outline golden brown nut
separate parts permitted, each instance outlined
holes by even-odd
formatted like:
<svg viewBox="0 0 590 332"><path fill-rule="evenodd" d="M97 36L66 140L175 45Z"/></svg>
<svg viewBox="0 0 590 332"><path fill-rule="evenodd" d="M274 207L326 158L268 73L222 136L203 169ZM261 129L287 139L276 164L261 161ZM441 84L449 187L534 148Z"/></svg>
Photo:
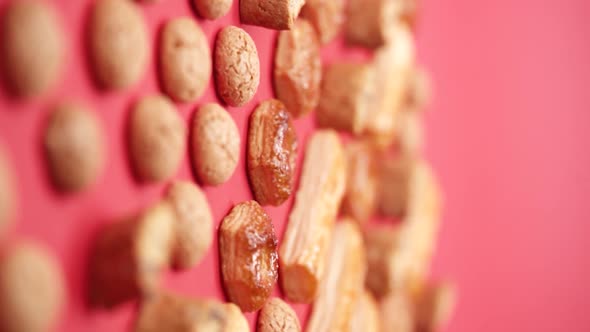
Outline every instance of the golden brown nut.
<svg viewBox="0 0 590 332"><path fill-rule="evenodd" d="M345 26L345 33L346 41L353 44L370 48L376 48L382 46L391 36L391 32L392 26L399 12L397 0L349 0L347 10L347 18Z"/></svg>
<svg viewBox="0 0 590 332"><path fill-rule="evenodd" d="M307 328L309 332L332 331L347 331L350 327L354 308L364 289L363 283L365 278L366 270L365 254L362 236L358 227L352 220L343 220L334 227L333 235L327 260L326 272L321 282L319 293L313 305L312 311Z"/></svg>
<svg viewBox="0 0 590 332"><path fill-rule="evenodd" d="M305 0L240 0L240 20L242 24L256 25L271 29L280 30L291 29L295 20L298 16L301 9L305 2Z"/></svg>
<svg viewBox="0 0 590 332"><path fill-rule="evenodd" d="M257 328L257 332L297 332L301 331L301 328L299 320L293 309L286 303L279 298L273 298L268 300L261 310L258 319Z"/></svg>
<svg viewBox="0 0 590 332"><path fill-rule="evenodd" d="M411 303L407 295L403 289L396 289L381 300L380 305L381 332L411 332L415 331L415 313Z"/></svg>
<svg viewBox="0 0 590 332"><path fill-rule="evenodd" d="M271 99L262 102L253 112L250 119L248 138L248 174L255 199L262 205L272 205L277 206L283 203L291 194L294 182L297 150L297 137L290 116L285 107L279 100Z"/></svg>
<svg viewBox="0 0 590 332"><path fill-rule="evenodd" d="M380 324L379 309L377 304L371 293L366 290L364 290L356 303L351 320L350 332L380 332Z"/></svg>
<svg viewBox="0 0 590 332"><path fill-rule="evenodd" d="M377 196L377 177L378 169L376 161L375 150L369 142L365 141L353 141L345 146L345 151L347 159L347 174L346 189L341 208L343 214L351 217L360 224L364 224L373 215L376 210Z"/></svg>
<svg viewBox="0 0 590 332"><path fill-rule="evenodd" d="M226 304L214 300L192 299L170 294L158 294L142 303L134 329L135 332L189 332L202 331L206 332L210 331L223 332L249 332L248 324L244 316L235 305L230 303Z"/></svg>
<svg viewBox="0 0 590 332"><path fill-rule="evenodd" d="M129 218L109 225L100 233L95 245L90 264L90 301L93 306L113 307L125 301L139 297L152 294L158 290L161 271L170 264L171 253L174 237L175 211L168 201L162 201L145 210L139 217Z"/></svg>
<svg viewBox="0 0 590 332"><path fill-rule="evenodd" d="M310 21L314 27L318 34L321 44L326 44L335 38L339 33L344 21L344 14L345 2L342 0L306 0L304 7L302 8L300 16Z"/></svg>
<svg viewBox="0 0 590 332"><path fill-rule="evenodd" d="M16 206L16 194L14 174L10 163L9 162L8 155L4 147L0 143L0 235L9 226L15 217Z"/></svg>
<svg viewBox="0 0 590 332"><path fill-rule="evenodd" d="M228 298L246 312L258 310L263 306L270 294L276 282L278 275L277 241L271 219L256 201L248 201L236 205L223 220L219 232L219 249L223 282Z"/></svg>
<svg viewBox="0 0 590 332"><path fill-rule="evenodd" d="M305 19L299 19L291 30L281 31L278 35L274 64L274 89L278 99L282 101L292 115L296 118L306 114L316 108L319 102L321 73L320 45L313 27Z"/></svg>
<svg viewBox="0 0 590 332"><path fill-rule="evenodd" d="M427 286L418 301L416 310L417 318L416 316L417 330L421 332L430 332L438 330L448 323L454 310L456 299L456 291L454 286L448 282L436 282Z"/></svg>
<svg viewBox="0 0 590 332"><path fill-rule="evenodd" d="M192 0L199 15L205 19L214 20L226 15L232 7L233 0Z"/></svg>
<svg viewBox="0 0 590 332"><path fill-rule="evenodd" d="M0 330L7 332L42 332L50 330L64 307L66 297L65 280L57 261L43 249L33 244L27 243L18 243L7 250L0 261Z"/></svg>
<svg viewBox="0 0 590 332"><path fill-rule="evenodd" d="M213 218L204 192L196 185L188 181L174 181L167 191L166 198L172 205L176 213L175 236L173 251L173 262L176 267L182 269L186 269L194 266L200 261L209 249L213 239Z"/></svg>
<svg viewBox="0 0 590 332"><path fill-rule="evenodd" d="M295 199L294 204L280 249L282 289L288 299L295 302L308 303L314 300L319 289L319 284L323 277L333 227L339 206L344 192L345 182L345 159L342 145L336 132L329 130L318 130L311 137L307 146L300 183Z"/></svg>

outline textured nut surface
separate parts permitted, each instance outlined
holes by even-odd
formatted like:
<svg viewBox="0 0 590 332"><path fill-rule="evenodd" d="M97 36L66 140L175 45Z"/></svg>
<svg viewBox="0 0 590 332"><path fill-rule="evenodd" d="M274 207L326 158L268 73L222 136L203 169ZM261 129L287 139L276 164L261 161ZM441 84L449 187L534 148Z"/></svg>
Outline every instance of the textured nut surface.
<svg viewBox="0 0 590 332"><path fill-rule="evenodd" d="M319 288L319 283L324 274L327 252L332 234L332 230L345 187L345 158L342 145L336 132L329 130L319 130L312 135L306 149L302 173L294 204L280 249L281 269L281 281L283 291L290 301L308 303L314 300Z"/></svg>
<svg viewBox="0 0 590 332"><path fill-rule="evenodd" d="M418 328L417 330L421 332L437 331L447 324L450 319L454 309L456 300L456 290L452 283L441 281L427 285L419 299L416 308L416 324Z"/></svg>
<svg viewBox="0 0 590 332"><path fill-rule="evenodd" d="M268 204L277 206L283 203L291 194L294 182L297 151L297 142L296 133L289 115L284 105L279 100L271 99L261 103L253 112L250 119L248 138L248 174L255 199L262 205Z"/></svg>
<svg viewBox="0 0 590 332"><path fill-rule="evenodd" d="M341 208L343 214L351 217L356 221L363 224L373 215L376 210L377 196L377 185L378 168L375 154L375 150L369 142L365 141L353 141L345 146L345 150L347 162L347 172L346 189Z"/></svg>
<svg viewBox="0 0 590 332"><path fill-rule="evenodd" d="M3 233L12 221L14 217L16 208L16 194L13 170L8 158L8 155L4 147L0 143L0 233Z"/></svg>
<svg viewBox="0 0 590 332"><path fill-rule="evenodd" d="M136 4L131 1L123 0L100 0L95 3L92 11L89 24L89 50L95 76L101 86L108 89L123 89L135 83L142 77L149 58L149 41L143 17Z"/></svg>
<svg viewBox="0 0 590 332"><path fill-rule="evenodd" d="M63 34L53 9L44 2L26 0L28 1L14 1L9 4L0 20L1 39L1 62L4 75L10 89L17 95L26 96L39 95L48 89L57 81L63 60L64 50Z"/></svg>
<svg viewBox="0 0 590 332"><path fill-rule="evenodd" d="M212 69L211 53L207 39L199 25L192 18L184 17L173 19L166 23L162 33L160 48L160 67L162 80L165 92L172 98L179 101L186 102L194 101L202 96L210 80Z"/></svg>
<svg viewBox="0 0 590 332"><path fill-rule="evenodd" d="M0 263L0 330L8 332L41 332L50 330L61 312L65 303L66 295L64 278L57 261L42 248L29 243L19 243L12 246L4 253Z"/></svg>
<svg viewBox="0 0 590 332"><path fill-rule="evenodd" d="M353 314L351 319L350 332L380 332L380 322L378 305L372 295L365 289L357 300Z"/></svg>
<svg viewBox="0 0 590 332"><path fill-rule="evenodd" d="M217 92L223 101L230 106L241 106L251 100L258 88L260 79L260 64L257 50L254 42L247 32L235 26L227 26L220 31L216 39L214 55L214 63L215 77Z"/></svg>
<svg viewBox="0 0 590 332"><path fill-rule="evenodd" d="M278 99L282 101L292 115L296 118L306 114L315 109L319 102L320 94L321 69L320 46L316 33L310 23L300 18L291 30L281 31L278 36L274 64L274 88Z"/></svg>
<svg viewBox="0 0 590 332"><path fill-rule="evenodd" d="M277 238L270 218L256 201L248 201L236 205L222 221L219 232L219 247L223 284L229 299L244 311L248 312L258 310L263 306L270 294L276 282L278 275Z"/></svg>
<svg viewBox="0 0 590 332"><path fill-rule="evenodd" d="M192 267L202 259L211 245L213 238L213 218L204 192L196 185L188 181L174 181L167 191L166 197L171 203L176 213L175 236L173 252L173 258L175 266L183 269Z"/></svg>
<svg viewBox="0 0 590 332"><path fill-rule="evenodd" d="M70 191L78 191L86 188L95 182L104 166L105 152L104 136L98 119L94 113L83 106L74 102L63 102L56 106L49 118L44 135L44 147L50 173L54 182L61 190Z"/></svg>
<svg viewBox="0 0 590 332"><path fill-rule="evenodd" d="M204 184L211 185L218 185L224 183L232 176L238 163L240 150L240 138L238 129L232 117L218 104L210 103L200 107L193 119L192 138L192 162L198 177Z"/></svg>
<svg viewBox="0 0 590 332"><path fill-rule="evenodd" d="M186 151L187 131L184 121L178 113L173 103L167 97L156 95L144 97L134 106L129 124L129 152L136 173L141 180L148 181L162 181L172 176L179 166Z"/></svg>
<svg viewBox="0 0 590 332"><path fill-rule="evenodd" d="M376 48L382 46L390 38L392 27L399 12L396 0L349 0L347 10L347 19L345 25L345 38L349 43L370 48Z"/></svg>
<svg viewBox="0 0 590 332"><path fill-rule="evenodd" d="M381 332L410 332L415 331L415 322L414 324L415 314L412 305L408 298L407 294L401 289L400 289L388 294L385 298L381 300L379 309L380 313L381 327Z"/></svg>
<svg viewBox="0 0 590 332"><path fill-rule="evenodd" d="M299 320L295 312L289 305L279 298L273 298L268 300L261 310L258 319L257 328L257 332L297 332L301 331L301 328Z"/></svg>
<svg viewBox="0 0 590 332"><path fill-rule="evenodd" d="M244 24L256 25L271 29L280 30L291 29L295 21L299 14L301 9L305 2L305 0L240 0L240 21Z"/></svg>
<svg viewBox="0 0 590 332"><path fill-rule="evenodd" d="M226 15L232 7L233 0L193 0L193 2L197 11L200 16L206 19L214 20Z"/></svg>
<svg viewBox="0 0 590 332"><path fill-rule="evenodd" d="M344 0L306 0L305 4L301 11L301 16L311 22L318 34L321 44L326 44L335 38L338 34L344 21L344 12L345 4Z"/></svg>

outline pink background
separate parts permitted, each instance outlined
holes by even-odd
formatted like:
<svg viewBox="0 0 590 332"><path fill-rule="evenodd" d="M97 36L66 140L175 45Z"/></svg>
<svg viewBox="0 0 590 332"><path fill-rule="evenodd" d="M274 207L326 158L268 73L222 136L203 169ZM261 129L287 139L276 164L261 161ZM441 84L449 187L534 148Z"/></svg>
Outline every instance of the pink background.
<svg viewBox="0 0 590 332"><path fill-rule="evenodd" d="M590 2L583 0L507 0L485 1L459 0L424 0L418 35L419 58L433 73L437 92L427 117L427 156L438 172L446 195L443 227L433 268L434 275L456 279L460 294L458 307L447 331L586 331L590 326L590 288L586 283L590 278L589 244L590 226L590 135ZM60 85L41 99L23 103L12 100L0 89L0 139L7 147L18 176L20 211L11 235L40 241L57 254L66 274L70 293L68 307L55 331L122 331L131 323L133 306L127 305L111 312L88 310L83 304L86 256L93 232L103 223L153 202L161 195L164 185L138 185L134 180L125 154L124 125L129 106L140 96L159 91L153 62L141 83L123 93L102 93L95 88L84 58L83 25L90 1L55 0L69 44L67 63ZM82 100L98 113L108 134L109 157L105 171L95 187L82 194L68 197L55 193L47 178L40 148L41 131L50 105L64 97ZM217 241L205 260L190 272L168 274L166 287L192 295L222 297L218 271ZM275 31L247 26L257 45L261 60L262 82L254 100L242 108L228 108L245 138L248 114L258 102L271 97L270 73ZM242 155L241 165L229 182L220 187L206 189L217 224L233 204L250 198ZM152 37L168 18L193 14L186 0L169 0L142 6ZM340 39L322 50L325 62L337 58L362 59L367 55L363 51L344 49ZM200 21L212 45L215 34L221 26L238 22L237 0L229 16L214 22ZM279 208L266 208L273 219L277 233L282 237L290 200ZM179 105L180 113L188 120L197 105L216 100L211 83L206 95L195 104ZM296 121L297 133L303 146L313 127L311 116ZM186 158L176 178L191 179L190 164ZM301 318L307 317L308 306L294 305ZM256 315L247 314L252 323Z"/></svg>

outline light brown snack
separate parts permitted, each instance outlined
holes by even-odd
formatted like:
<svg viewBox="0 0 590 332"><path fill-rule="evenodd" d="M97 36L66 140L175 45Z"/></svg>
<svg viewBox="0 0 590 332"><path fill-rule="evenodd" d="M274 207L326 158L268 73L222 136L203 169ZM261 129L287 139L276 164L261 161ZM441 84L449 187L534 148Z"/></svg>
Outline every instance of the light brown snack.
<svg viewBox="0 0 590 332"><path fill-rule="evenodd" d="M362 225L368 221L376 211L378 181L378 168L376 152L371 143L365 140L357 140L350 143L345 146L345 150L347 162L347 168L346 191L341 206L341 211L344 215L349 216Z"/></svg>
<svg viewBox="0 0 590 332"><path fill-rule="evenodd" d="M432 332L440 329L447 324L451 317L456 303L456 289L452 283L443 281L441 282L437 282L427 285L418 301L416 309L416 319L417 331L422 332Z"/></svg>
<svg viewBox="0 0 590 332"><path fill-rule="evenodd" d="M374 97L375 72L372 66L368 64L356 63L346 63L342 62L328 65L324 68L321 86L321 95L319 105L316 114L316 119L319 126L324 127L347 131L356 134L361 134L365 129L370 119L368 117L370 113L371 101Z"/></svg>
<svg viewBox="0 0 590 332"><path fill-rule="evenodd" d="M345 4L344 0L306 0L301 12L300 18L301 17L309 20L317 32L321 44L326 44L334 39L339 33L344 21L344 14Z"/></svg>
<svg viewBox="0 0 590 332"><path fill-rule="evenodd" d="M191 332L202 331L206 332L210 331L223 332L249 332L248 324L245 318L238 308L234 304L228 303L222 303L214 300L204 299L192 299L170 294L159 294L142 302L134 329L135 332Z"/></svg>
<svg viewBox="0 0 590 332"><path fill-rule="evenodd" d="M366 290L364 290L358 299L351 319L350 332L380 332L380 324L379 309L377 304L371 293Z"/></svg>
<svg viewBox="0 0 590 332"><path fill-rule="evenodd" d="M12 222L15 216L17 199L16 198L16 191L15 178L12 166L9 161L7 151L1 143L0 146L0 233L1 235Z"/></svg>
<svg viewBox="0 0 590 332"><path fill-rule="evenodd" d="M143 76L149 57L149 41L144 19L136 4L127 0L98 0L94 5L90 16L88 37L90 57L93 67L94 74L99 84L106 89L118 90L126 88L134 84Z"/></svg>
<svg viewBox="0 0 590 332"><path fill-rule="evenodd" d="M398 289L388 294L380 303L380 310L381 332L411 332L415 331L415 314L414 309L407 295L403 289Z"/></svg>
<svg viewBox="0 0 590 332"><path fill-rule="evenodd" d="M129 123L129 151L132 164L140 180L157 182L170 178L177 170L186 152L187 136L186 124L177 111L175 105L166 97L158 95L152 95L141 98L134 106Z"/></svg>
<svg viewBox="0 0 590 332"><path fill-rule="evenodd" d="M294 183L297 152L297 137L290 116L285 107L281 102L275 99L271 99L262 102L254 111L250 118L248 138L248 173L251 186L255 199L262 205L272 205L277 206L283 203L291 195Z"/></svg>
<svg viewBox="0 0 590 332"><path fill-rule="evenodd" d="M169 202L164 200L153 205L143 211L136 217L129 218L107 225L99 235L96 241L90 262L89 285L90 305L110 308L126 301L139 297L152 295L159 290L159 283L162 270L170 265L174 238L175 222L176 215L174 209Z"/></svg>
<svg viewBox="0 0 590 332"><path fill-rule="evenodd" d="M240 20L242 24L247 24L260 26L271 29L282 30L291 29L301 9L305 2L305 0L240 0Z"/></svg>
<svg viewBox="0 0 590 332"><path fill-rule="evenodd" d="M405 99L405 108L409 110L409 111L418 112L425 110L432 98L432 84L429 72L422 66L414 65L409 75Z"/></svg>
<svg viewBox="0 0 590 332"><path fill-rule="evenodd" d="M397 3L397 8L398 14L401 20L406 24L413 30L415 30L417 23L420 10L420 0L402 0Z"/></svg>
<svg viewBox="0 0 590 332"><path fill-rule="evenodd" d="M66 298L65 282L63 274L57 261L46 250L31 243L21 242L11 246L4 252L0 261L0 330L7 332L42 332L50 330L60 314L64 306Z"/></svg>
<svg viewBox="0 0 590 332"><path fill-rule="evenodd" d="M218 185L224 183L232 176L238 163L240 150L240 138L238 129L232 117L220 105L213 103L209 103L200 107L193 119L191 139L192 144L191 151L192 162L198 177L205 185Z"/></svg>
<svg viewBox="0 0 590 332"><path fill-rule="evenodd" d="M170 202L176 213L175 233L175 237L173 249L173 262L176 268L187 269L192 267L198 263L204 256L209 249L213 239L213 219L207 199L203 191L196 185L188 181L174 181L168 189L166 195L166 199Z"/></svg>
<svg viewBox="0 0 590 332"><path fill-rule="evenodd" d="M25 0L10 2L1 19L0 54L2 67L5 78L11 91L17 95L27 97L40 95L56 83L63 63L65 43L62 30L58 23L55 11L46 2Z"/></svg>
<svg viewBox="0 0 590 332"><path fill-rule="evenodd" d="M289 305L279 298L273 298L268 300L261 310L258 319L257 328L257 332L300 332L301 328L299 320L295 312Z"/></svg>
<svg viewBox="0 0 590 332"><path fill-rule="evenodd" d="M45 153L50 173L53 181L61 190L74 192L86 189L95 182L104 168L105 158L105 137L97 116L90 110L78 103L66 101L59 104L53 109L45 129L44 138Z"/></svg>
<svg viewBox="0 0 590 332"><path fill-rule="evenodd" d="M391 35L392 26L399 13L399 7L398 0L349 0L346 14L347 18L345 25L345 38L348 43L373 49L383 45L390 39Z"/></svg>
<svg viewBox="0 0 590 332"><path fill-rule="evenodd" d="M207 39L201 28L192 18L186 17L182 17L173 19L167 22L163 30L160 43L160 71L164 89L171 98L183 102L191 102L196 100L202 96L210 80L212 69L211 53Z"/></svg>
<svg viewBox="0 0 590 332"><path fill-rule="evenodd" d="M313 27L305 19L299 19L291 30L282 31L278 34L274 65L274 89L278 99L284 103L291 114L296 118L311 112L318 105L320 96L320 84L322 71L320 53L320 45Z"/></svg>
<svg viewBox="0 0 590 332"><path fill-rule="evenodd" d="M345 167L345 158L342 145L336 132L329 130L318 130L311 137L307 145L301 178L293 207L280 249L282 289L288 299L295 302L308 303L314 300L319 289L319 284L323 277L327 262L327 253L331 239L333 226L344 191L346 174Z"/></svg>
<svg viewBox="0 0 590 332"><path fill-rule="evenodd" d="M258 88L260 79L260 64L257 50L254 42L247 32L240 28L233 26L227 26L219 32L216 40L214 54L214 67L217 92L222 100L229 106L241 106L251 100Z"/></svg>
<svg viewBox="0 0 590 332"><path fill-rule="evenodd" d="M271 219L256 201L248 201L236 205L222 221L219 231L219 247L223 284L230 301L237 304L242 311L249 312L258 310L263 306L270 294L277 280L278 274L277 240Z"/></svg>
<svg viewBox="0 0 590 332"><path fill-rule="evenodd" d="M343 220L334 227L333 235L327 260L326 272L321 282L319 293L313 305L311 315L307 327L307 332L336 331L347 331L350 327L354 308L364 289L363 283L365 278L366 268L365 254L362 236L358 227L352 220Z"/></svg>
<svg viewBox="0 0 590 332"><path fill-rule="evenodd" d="M397 113L395 122L396 126L396 136L395 145L402 155L407 156L416 156L421 154L424 137L421 113L420 114L405 109Z"/></svg>
<svg viewBox="0 0 590 332"><path fill-rule="evenodd" d="M226 15L232 7L233 0L193 0L193 2L198 14L205 19L214 20Z"/></svg>

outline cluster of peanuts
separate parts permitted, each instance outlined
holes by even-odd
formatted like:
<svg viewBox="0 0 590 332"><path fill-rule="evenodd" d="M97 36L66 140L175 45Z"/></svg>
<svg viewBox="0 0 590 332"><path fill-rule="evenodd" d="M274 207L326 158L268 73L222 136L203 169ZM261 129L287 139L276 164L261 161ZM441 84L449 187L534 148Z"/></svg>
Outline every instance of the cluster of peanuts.
<svg viewBox="0 0 590 332"><path fill-rule="evenodd" d="M199 106L189 127L177 113L175 103L197 102L214 76L216 92L225 106L239 107L255 96L260 80L260 63L255 43L245 30L235 26L224 27L217 35L213 52L198 22L190 16L168 20L158 41L158 69L164 93L141 97L132 108L128 129L129 160L139 182L169 183L163 198L138 212L127 215L104 226L94 243L89 265L89 304L107 309L137 299L140 304L134 326L135 332L249 331L243 312L260 311L257 331L301 331L301 324L291 306L279 298L269 298L279 276L283 294L289 302L313 304L306 331L409 331L430 332L441 328L450 317L455 295L452 283L428 280L441 215L442 195L433 171L421 153L422 136L421 117L431 95L428 73L416 63L413 36L417 11L416 0L239 0L240 23L278 30L272 81L276 98L262 101L250 115L247 139L247 171L254 200L237 203L222 221L218 231L221 277L229 303L174 294L162 288L160 280L167 269L193 269L208 252L213 241L214 223L206 195L196 183L186 180L172 180L188 148L199 184L216 187L228 181L237 167L241 146L239 129L222 104L210 103ZM40 97L60 78L66 44L54 10L44 1L12 1L1 18L2 72L7 88L18 98ZM55 259L37 245L23 242L7 244L0 258L0 332L46 332L58 317L66 297L64 277ZM97 85L106 90L123 91L140 81L150 60L150 41L139 5L129 0L96 0L89 16L87 39L89 62ZM47 169L56 188L70 194L88 189L104 170L106 156L105 135L93 111L77 100L64 100L53 107L43 134ZM302 169L284 237L279 245L272 221L262 206L281 206L294 192L298 140L293 121L314 111L318 126L306 145ZM15 185L7 153L0 147L0 226L3 230L15 217ZM343 31L347 45L372 50L369 62L339 61L321 64L320 48L331 42ZM215 20L228 13L233 0L193 0L198 15L205 19ZM378 214L389 221L376 225L368 222ZM350 134L345 145L338 131Z"/></svg>

